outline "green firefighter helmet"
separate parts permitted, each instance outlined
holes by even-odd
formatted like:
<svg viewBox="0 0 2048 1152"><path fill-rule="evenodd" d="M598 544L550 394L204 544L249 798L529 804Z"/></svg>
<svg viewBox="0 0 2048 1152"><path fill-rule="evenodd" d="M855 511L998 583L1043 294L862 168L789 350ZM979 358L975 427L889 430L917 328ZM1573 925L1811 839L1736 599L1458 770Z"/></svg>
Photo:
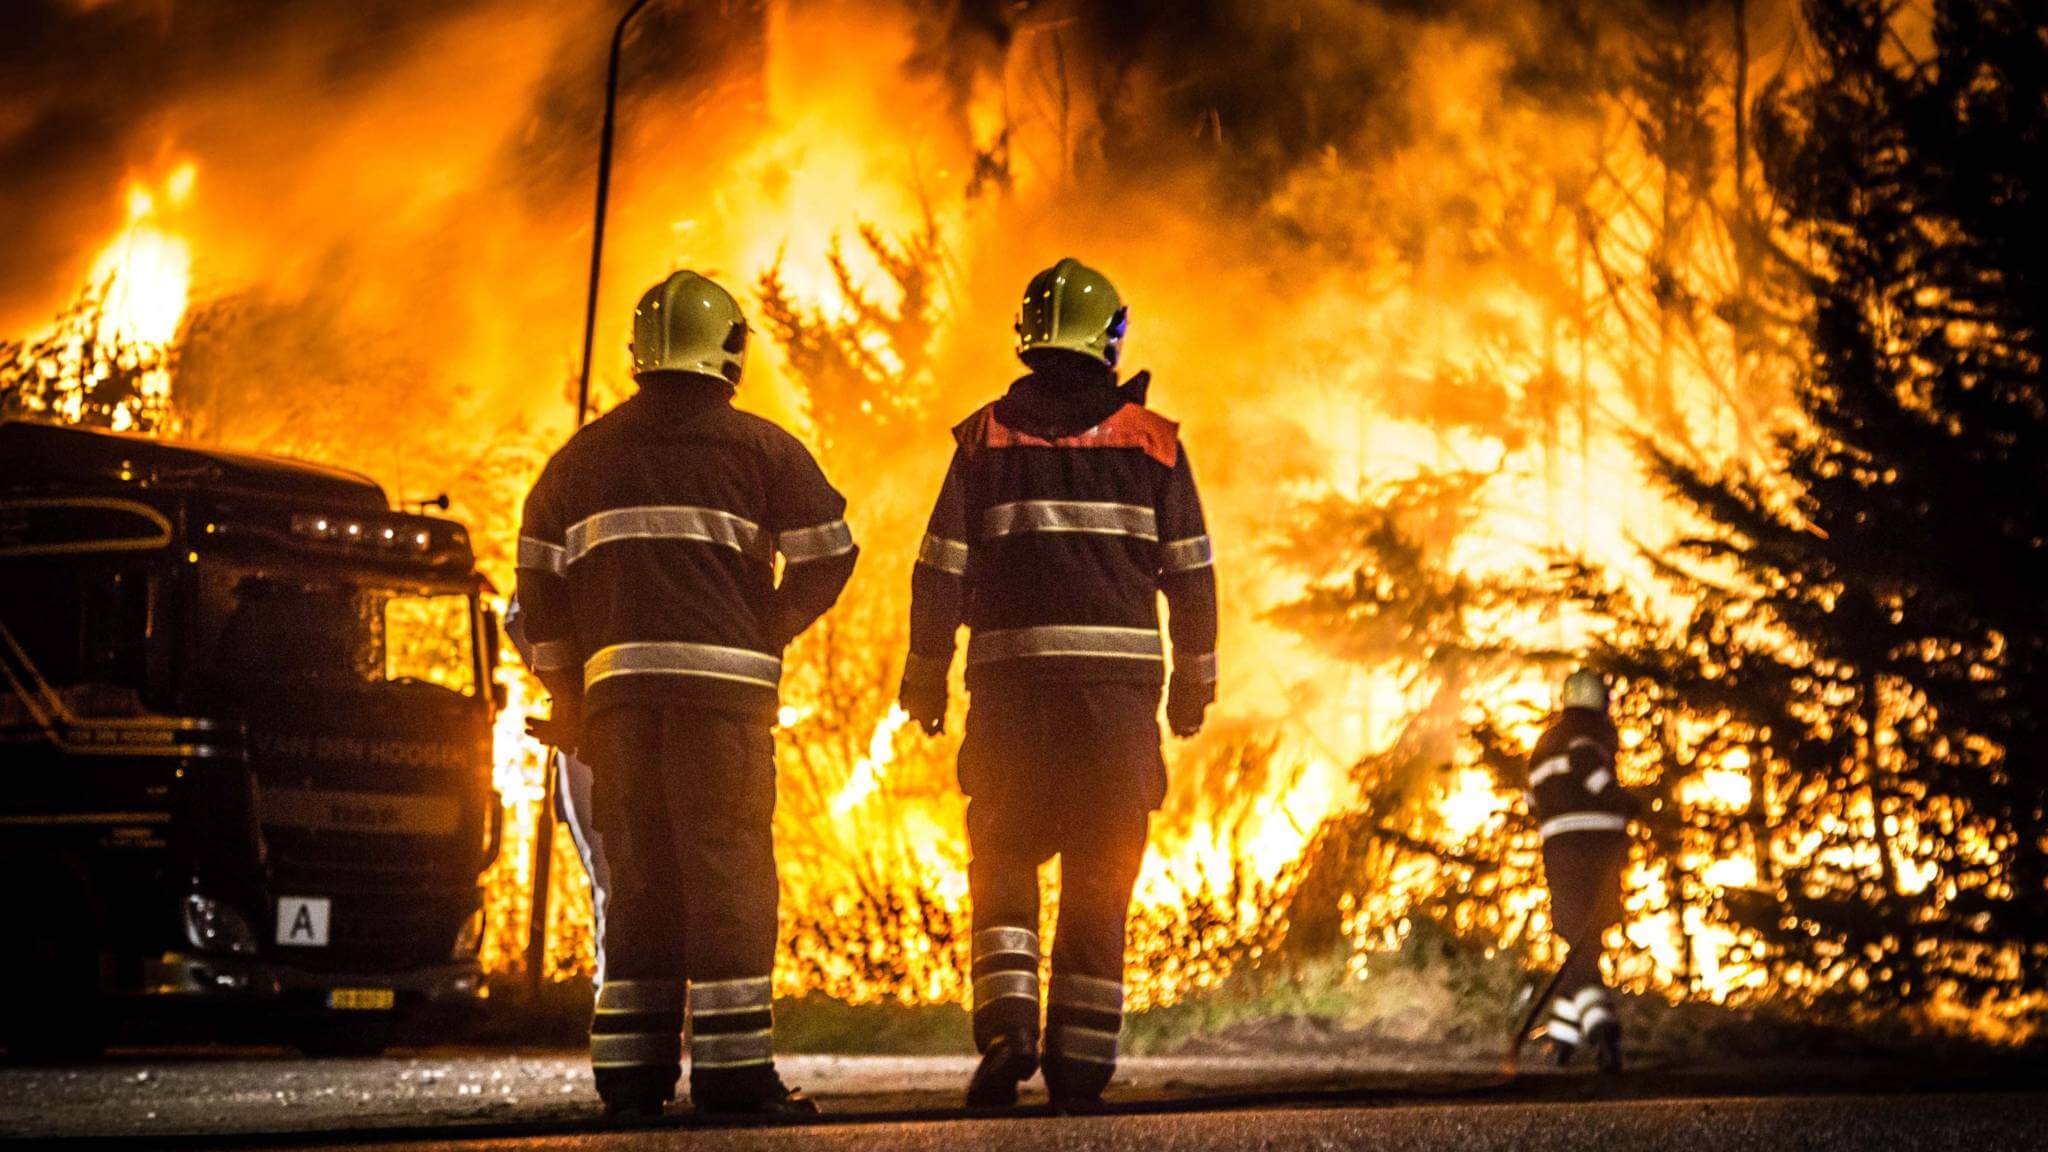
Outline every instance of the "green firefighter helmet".
<svg viewBox="0 0 2048 1152"><path fill-rule="evenodd" d="M682 269L650 288L635 308L631 348L634 376L665 371L717 378L737 387L743 374L748 329L745 317L733 296L717 283L695 272Z"/></svg>
<svg viewBox="0 0 2048 1152"><path fill-rule="evenodd" d="M1127 325L1127 309L1113 284L1101 273L1068 257L1035 276L1027 287L1016 321L1017 354L1029 364L1034 352L1051 349L1080 354L1113 368L1118 364L1121 344Z"/></svg>
<svg viewBox="0 0 2048 1152"><path fill-rule="evenodd" d="M1561 709L1579 708L1593 710L1604 713L1608 710L1610 702L1608 687L1603 677L1591 669L1581 668L1571 673L1564 682L1559 694L1558 704Z"/></svg>

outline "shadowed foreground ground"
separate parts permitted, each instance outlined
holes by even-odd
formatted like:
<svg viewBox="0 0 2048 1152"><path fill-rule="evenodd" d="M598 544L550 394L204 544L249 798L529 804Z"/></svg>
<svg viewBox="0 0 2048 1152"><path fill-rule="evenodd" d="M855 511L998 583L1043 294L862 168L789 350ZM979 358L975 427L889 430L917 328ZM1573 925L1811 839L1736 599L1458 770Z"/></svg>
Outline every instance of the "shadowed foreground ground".
<svg viewBox="0 0 2048 1152"><path fill-rule="evenodd" d="M339 1143L526 1135L554 1142L587 1135L598 1107L581 1051L418 1050L380 1059L310 1061L276 1050L192 1049L126 1053L100 1065L66 1069L0 1068L0 1134L46 1141L68 1137L127 1137L144 1146L214 1146L216 1142L178 1138L224 1134L237 1147L323 1143L316 1133L352 1133ZM2048 1066L2019 1060L1933 1066L1921 1061L1729 1062L1716 1065L1644 1065L1617 1079L1537 1068L1510 1085L1489 1064L1398 1062L1360 1051L1352 1054L1137 1057L1122 1069L1112 1093L1128 1113L1118 1123L1190 1108L1214 1113L1312 1104L1322 1119L1286 1123L1337 1123L1328 1113L1365 1109L1373 1115L1420 1102L1447 1104L1452 1112L1518 1105L1790 1095L1879 1094L2024 1091L2048 1084ZM811 1091L841 1122L859 1116L892 1123L931 1117L959 1123L959 1092L971 1064L967 1057L792 1057L783 1060L787 1078ZM2022 1103L2013 1115L2034 1124L2043 1115L2037 1101ZM684 1108L668 1124L695 1127Z"/></svg>

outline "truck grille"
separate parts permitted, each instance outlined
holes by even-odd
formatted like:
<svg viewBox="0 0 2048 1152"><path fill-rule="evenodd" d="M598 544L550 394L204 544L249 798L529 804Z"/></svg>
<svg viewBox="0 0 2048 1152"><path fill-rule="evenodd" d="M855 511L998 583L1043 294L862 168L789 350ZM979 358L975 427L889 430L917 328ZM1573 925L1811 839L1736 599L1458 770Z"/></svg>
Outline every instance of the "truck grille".
<svg viewBox="0 0 2048 1152"><path fill-rule="evenodd" d="M288 947L270 944L279 958L308 969L365 973L392 972L447 962L457 934L476 905L475 850L472 838L337 834L276 827L266 829L273 896L325 897L331 901L329 943L324 947ZM274 924L266 942L277 940Z"/></svg>

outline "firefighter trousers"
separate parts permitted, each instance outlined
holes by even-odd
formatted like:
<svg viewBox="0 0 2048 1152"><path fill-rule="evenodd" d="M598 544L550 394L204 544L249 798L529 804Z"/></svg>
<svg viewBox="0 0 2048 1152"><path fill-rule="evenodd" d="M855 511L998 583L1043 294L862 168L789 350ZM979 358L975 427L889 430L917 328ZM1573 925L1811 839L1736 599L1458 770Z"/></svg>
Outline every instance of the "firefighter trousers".
<svg viewBox="0 0 2048 1152"><path fill-rule="evenodd" d="M593 821L604 845L612 881L602 943L606 967L592 1024L592 1057L599 1093L608 1103L645 1104L673 1098L681 1067L682 1033L688 1024L692 1096L697 1105L749 1105L781 1090L773 1061L771 976L777 937L778 884L772 837L775 785L772 733L766 723L699 707L624 704L587 720L583 751L593 767Z"/></svg>
<svg viewBox="0 0 2048 1152"><path fill-rule="evenodd" d="M1005 1036L1030 1051L1040 1044L1040 867L1056 856L1060 859L1059 904L1050 982L1044 1001L1043 1064L1048 1086L1057 1095L1086 1098L1099 1095L1113 1076L1123 1015L1126 924L1132 891L1144 857L1158 757L1157 692L1117 692L1129 700L1106 711L1100 695L1085 704L1066 699L976 698L962 752L963 778L971 781L967 823L970 851L969 881L973 912L973 1031L978 1050Z"/></svg>
<svg viewBox="0 0 2048 1152"><path fill-rule="evenodd" d="M1555 835L1543 848L1554 930L1570 949L1560 972L1545 1031L1552 1040L1574 1047L1602 1025L1620 1026L1611 992L1604 984L1600 968L1603 935L1622 920L1621 877L1628 858L1629 840L1623 832L1583 831Z"/></svg>

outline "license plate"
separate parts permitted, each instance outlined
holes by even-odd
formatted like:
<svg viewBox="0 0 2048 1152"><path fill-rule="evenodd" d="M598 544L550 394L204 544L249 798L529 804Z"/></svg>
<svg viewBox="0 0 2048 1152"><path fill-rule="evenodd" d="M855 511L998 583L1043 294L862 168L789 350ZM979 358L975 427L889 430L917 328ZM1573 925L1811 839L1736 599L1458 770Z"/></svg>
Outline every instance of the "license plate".
<svg viewBox="0 0 2048 1152"><path fill-rule="evenodd" d="M329 930L331 918L331 899L323 897L287 897L279 897L276 922L276 943L281 946L312 947L326 947L329 943Z"/></svg>
<svg viewBox="0 0 2048 1152"><path fill-rule="evenodd" d="M395 991L387 988L334 988L327 993L327 1006L331 1009L353 1011L386 1011L392 1009L395 1003Z"/></svg>

